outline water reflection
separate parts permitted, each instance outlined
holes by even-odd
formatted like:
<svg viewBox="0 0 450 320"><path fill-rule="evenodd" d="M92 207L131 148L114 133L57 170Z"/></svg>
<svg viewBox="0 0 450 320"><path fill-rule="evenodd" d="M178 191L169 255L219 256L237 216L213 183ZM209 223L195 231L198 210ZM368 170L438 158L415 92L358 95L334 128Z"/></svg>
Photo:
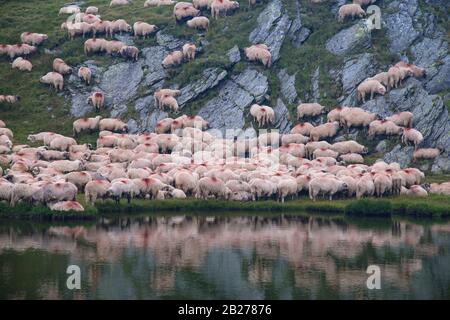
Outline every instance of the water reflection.
<svg viewBox="0 0 450 320"><path fill-rule="evenodd" d="M157 299L161 298L228 299L325 299L329 298L350 299L377 298L401 299L420 298L450 298L450 224L424 225L414 223L385 220L367 222L325 218L285 216L269 217L247 216L154 216L105 218L88 225L44 225L33 223L0 223L0 298L101 299ZM78 264L82 271L82 289L77 291L67 290L65 269L71 264ZM371 264L379 265L382 272L382 290L367 290L365 269Z"/></svg>

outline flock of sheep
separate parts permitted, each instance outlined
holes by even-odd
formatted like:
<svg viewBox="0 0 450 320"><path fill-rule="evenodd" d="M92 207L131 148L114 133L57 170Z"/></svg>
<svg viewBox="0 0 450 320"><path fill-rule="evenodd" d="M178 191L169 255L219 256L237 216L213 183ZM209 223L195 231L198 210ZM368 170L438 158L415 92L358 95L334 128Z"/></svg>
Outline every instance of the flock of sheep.
<svg viewBox="0 0 450 320"><path fill-rule="evenodd" d="M195 197L205 199L213 198L240 201L295 198L304 193L314 200L321 196L329 198L384 196L402 194L414 196L427 196L429 192L450 195L450 183L423 185L424 173L415 168L401 169L399 164L380 161L370 166L364 164L364 155L368 151L366 147L352 140L329 143L341 131L355 127L368 128L368 137L399 135L404 144L415 146L414 159L433 159L442 152L437 148L419 148L424 136L413 127L413 115L409 112L402 112L382 120L378 115L356 107L336 107L327 113L327 122L316 126L307 121L316 119L326 112L327 108L317 103L301 103L297 108L297 119L301 121L287 134L280 134L274 129L251 138L237 135L230 139L208 129L208 123L199 116L182 115L177 118L166 118L159 121L152 133L129 134L127 124L118 119L97 117L77 119L73 123L73 138L52 132L42 132L28 136L28 140L36 146L12 145L13 133L0 119L0 194L0 199L14 205L21 201L46 204L53 210L85 210L76 200L78 193L84 193L86 202L93 204L99 199L111 198L119 202L123 197L130 202L133 198L158 199ZM97 7L88 7L83 14L77 6L67 6L60 9L60 14L73 14L73 21L63 23L62 28L66 29L70 38L92 32L94 38L86 40L84 48L86 54L104 52L137 60L140 49L115 41L95 37L102 33L111 37L117 32L134 32L135 36L145 37L159 30L157 26L138 20L132 27L123 19L112 21L100 20ZM195 0L191 3L166 0L147 0L144 6L174 5L174 16L177 21L188 19L188 27L209 30L209 18L199 16L202 9L210 9L213 18L240 8L237 2L226 0ZM383 94L388 90L398 86L405 77L423 77L426 70L414 65L400 62L387 71L365 80L357 88L359 100L364 100L367 94ZM22 57L33 53L48 37L43 34L26 32L21 35L22 45L0 45L0 53L7 54L13 60L13 68L30 71L32 64ZM65 75L74 71L61 58L53 60L53 70L41 78L40 82L52 84L58 91L63 89ZM253 104L249 112L257 126L267 128L275 124L275 112L270 106ZM180 51L171 52L163 61L164 67L172 67L195 58L196 46L188 42ZM164 88L154 92L156 106L178 112L178 90ZM256 44L244 49L249 61L258 61L271 68L270 48L264 44ZM370 4L372 0L355 0L353 5L344 5L339 12L339 19L357 15L352 8ZM95 150L90 144L78 144L75 139L81 132L99 132ZM88 100L98 111L104 107L105 97L103 91L92 92ZM88 67L83 66L78 68L78 77L90 85L92 73ZM0 96L0 102L17 103L19 96ZM112 0L111 6L129 4L129 0ZM254 5L257 0L250 0L248 5Z"/></svg>

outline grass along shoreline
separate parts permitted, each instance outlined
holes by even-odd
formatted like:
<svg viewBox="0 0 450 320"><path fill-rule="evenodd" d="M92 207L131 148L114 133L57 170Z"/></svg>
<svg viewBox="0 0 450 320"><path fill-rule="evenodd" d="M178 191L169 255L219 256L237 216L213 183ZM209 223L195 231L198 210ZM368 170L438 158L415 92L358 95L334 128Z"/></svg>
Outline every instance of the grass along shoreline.
<svg viewBox="0 0 450 320"><path fill-rule="evenodd" d="M157 200L149 200L135 199L128 205L124 200L118 206L113 200L99 201L94 206L84 203L84 195L79 195L77 200L85 207L85 212L55 212L42 205L33 205L22 203L12 207L5 203L0 203L0 218L48 220L80 220L95 219L103 215L114 214L169 212L191 212L213 214L217 212L238 212L267 213L274 212L296 214L313 213L338 215L356 217L389 217L394 215L405 216L412 218L430 218L435 219L450 218L450 196L431 195L426 198L415 198L402 196L377 199L370 198L361 200L349 199L330 201L326 200L312 201L306 197L281 203L272 200L251 202L236 202L220 200L179 199Z"/></svg>

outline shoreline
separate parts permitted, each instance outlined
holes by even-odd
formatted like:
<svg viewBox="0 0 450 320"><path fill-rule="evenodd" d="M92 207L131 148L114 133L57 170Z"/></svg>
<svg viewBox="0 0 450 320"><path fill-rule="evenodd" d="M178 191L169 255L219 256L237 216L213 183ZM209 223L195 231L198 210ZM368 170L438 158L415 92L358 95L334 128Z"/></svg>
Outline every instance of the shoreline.
<svg viewBox="0 0 450 320"><path fill-rule="evenodd" d="M305 197L293 200L289 200L284 203L268 200L252 202L236 202L221 200L178 199L156 200L150 200L134 199L129 205L123 199L119 206L112 200L98 201L94 207L85 203L83 195L79 195L78 200L86 210L82 212L69 211L65 212L52 211L44 205L33 205L22 203L12 207L5 203L0 203L0 218L5 219L40 220L86 220L97 219L103 215L130 214L144 213L149 214L157 212L171 213L170 212L178 213L182 211L213 214L217 212L228 213L246 212L250 213L271 213L328 214L339 216L346 216L358 218L402 216L413 218L435 219L450 218L450 196L432 195L425 198L415 198L403 196L383 198L378 199L374 198L335 200L331 201L325 200L312 201Z"/></svg>

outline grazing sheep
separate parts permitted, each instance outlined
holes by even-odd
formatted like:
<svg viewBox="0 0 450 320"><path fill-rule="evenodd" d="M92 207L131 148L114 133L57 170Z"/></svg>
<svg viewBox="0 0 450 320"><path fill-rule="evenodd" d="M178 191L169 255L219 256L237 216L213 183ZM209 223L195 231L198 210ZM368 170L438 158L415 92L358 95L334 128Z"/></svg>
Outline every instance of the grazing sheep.
<svg viewBox="0 0 450 320"><path fill-rule="evenodd" d="M350 141L335 142L331 147L331 149L340 153L340 154L355 153L360 154L364 154L368 153L368 149L364 146L352 140L348 140Z"/></svg>
<svg viewBox="0 0 450 320"><path fill-rule="evenodd" d="M117 40L113 40L109 41L106 41L105 48L106 52L110 55L114 54L118 54L122 51L120 50L126 45L122 42Z"/></svg>
<svg viewBox="0 0 450 320"><path fill-rule="evenodd" d="M84 46L84 51L86 55L93 53L103 52L106 50L107 44L107 40L100 38L96 38L92 39L89 39L85 41Z"/></svg>
<svg viewBox="0 0 450 320"><path fill-rule="evenodd" d="M77 144L76 142L73 138L62 136L57 137L53 138L49 144L50 149L62 151L68 151L70 146L72 145L76 145Z"/></svg>
<svg viewBox="0 0 450 320"><path fill-rule="evenodd" d="M410 112L402 112L398 113L386 118L386 120L392 121L393 122L397 125L409 128L411 128L413 124L413 114Z"/></svg>
<svg viewBox="0 0 450 320"><path fill-rule="evenodd" d="M159 29L156 25L152 25L148 23L140 21L136 21L133 26L134 36L137 37L142 36L144 39L149 35L159 30Z"/></svg>
<svg viewBox="0 0 450 320"><path fill-rule="evenodd" d="M275 120L275 115L273 109L267 106L262 106L255 104L253 104L250 109L250 113L254 119L258 124L259 127L263 126L266 124L273 124Z"/></svg>
<svg viewBox="0 0 450 320"><path fill-rule="evenodd" d="M173 66L177 66L181 64L184 56L182 51L177 51L174 51L168 54L168 56L163 59L162 64L164 68L168 68Z"/></svg>
<svg viewBox="0 0 450 320"><path fill-rule="evenodd" d="M78 73L78 77L84 81L88 85L89 85L91 81L92 73L90 69L90 68L82 66L82 67L79 68Z"/></svg>
<svg viewBox="0 0 450 320"><path fill-rule="evenodd" d="M174 112L177 112L179 108L178 102L177 101L174 97L170 96L167 96L160 100L160 105L162 110L163 109L166 107L167 107Z"/></svg>
<svg viewBox="0 0 450 320"><path fill-rule="evenodd" d="M79 203L76 201L60 201L56 202L48 203L48 207L49 207L51 211L73 211L80 212L84 211L84 207Z"/></svg>
<svg viewBox="0 0 450 320"><path fill-rule="evenodd" d="M210 9L211 5L211 3L215 0L193 0L192 2L195 8L198 9Z"/></svg>
<svg viewBox="0 0 450 320"><path fill-rule="evenodd" d="M196 46L193 44L187 43L183 45L182 50L184 59L188 60L186 61L194 60L195 58L196 50Z"/></svg>
<svg viewBox="0 0 450 320"><path fill-rule="evenodd" d="M32 64L31 62L27 60L22 58L23 57L19 57L15 59L12 64L12 68L16 68L21 71L31 71L32 69Z"/></svg>
<svg viewBox="0 0 450 320"><path fill-rule="evenodd" d="M139 54L139 50L137 47L133 46L123 46L119 51L122 56L126 58L133 59L131 60L137 61L138 59Z"/></svg>
<svg viewBox="0 0 450 320"><path fill-rule="evenodd" d="M73 135L76 136L82 132L87 131L91 132L95 130L98 130L99 126L99 123L102 117L101 116L97 116L94 118L84 118L76 120L73 123Z"/></svg>
<svg viewBox="0 0 450 320"><path fill-rule="evenodd" d="M210 20L206 17L200 16L202 17L195 17L190 20L187 21L187 25L189 28L198 29L204 30L207 31L209 30Z"/></svg>
<svg viewBox="0 0 450 320"><path fill-rule="evenodd" d="M401 139L403 144L404 143L407 147L411 141L414 145L416 151L417 149L420 144L424 139L422 134L417 130L412 128L405 128L403 131L402 139Z"/></svg>
<svg viewBox="0 0 450 320"><path fill-rule="evenodd" d="M343 23L345 19L349 17L353 19L353 18L357 17L358 18L362 18L366 16L366 14L359 4L345 4L340 7L338 13L338 21Z"/></svg>
<svg viewBox="0 0 450 320"><path fill-rule="evenodd" d="M64 82L63 76L60 74L56 72L50 72L45 75L46 76L41 77L39 81L42 83L47 84L53 85L54 87L57 91L62 90L63 90Z"/></svg>
<svg viewBox="0 0 450 320"><path fill-rule="evenodd" d="M131 2L131 0L112 0L109 5L110 7L117 6L129 5Z"/></svg>
<svg viewBox="0 0 450 320"><path fill-rule="evenodd" d="M437 157L444 151L438 148L422 148L414 151L413 156L413 160L414 162L420 159L433 159Z"/></svg>
<svg viewBox="0 0 450 320"><path fill-rule="evenodd" d="M43 42L48 39L48 36L45 34L33 33L29 32L25 32L23 33L22 33L20 38L21 38L22 43L26 43L34 46L38 46L39 45Z"/></svg>
<svg viewBox="0 0 450 320"><path fill-rule="evenodd" d="M412 185L408 190L407 194L408 196L421 197L426 197L428 196L428 192L422 187L419 185Z"/></svg>
<svg viewBox="0 0 450 320"><path fill-rule="evenodd" d="M88 6L85 10L85 14L98 14L99 10L97 7L93 6Z"/></svg>
<svg viewBox="0 0 450 320"><path fill-rule="evenodd" d="M244 51L246 56L249 61L260 61L265 67L269 67L270 69L272 62L272 56L266 45L262 44L257 44L250 47L245 48Z"/></svg>
<svg viewBox="0 0 450 320"><path fill-rule="evenodd" d="M374 80L378 81L389 90L390 90L389 72L381 72L372 77L365 79L368 80Z"/></svg>
<svg viewBox="0 0 450 320"><path fill-rule="evenodd" d="M118 119L108 118L104 118L106 119L101 119L99 123L99 130L102 131L106 130L114 132L127 132L128 128L127 124Z"/></svg>
<svg viewBox="0 0 450 320"><path fill-rule="evenodd" d="M341 161L346 164L362 164L364 163L364 159L360 154L354 153L349 153L347 154L343 154L339 156L340 161Z"/></svg>
<svg viewBox="0 0 450 320"><path fill-rule="evenodd" d="M369 137L373 137L377 135L399 135L402 133L403 129L402 127L396 125L393 121L387 120L373 120L369 125L368 135Z"/></svg>
<svg viewBox="0 0 450 320"><path fill-rule="evenodd" d="M210 6L211 10L211 16L216 19L220 16L221 12L227 15L229 11L233 11L239 9L239 2L235 1L225 0L213 0Z"/></svg>
<svg viewBox="0 0 450 320"><path fill-rule="evenodd" d="M297 106L297 119L300 119L304 117L312 117L317 116L325 112L325 106L323 106L318 103L303 103Z"/></svg>
<svg viewBox="0 0 450 320"><path fill-rule="evenodd" d="M72 73L72 68L67 65L63 60L59 58L55 58L53 62L53 70L58 73L64 75Z"/></svg>
<svg viewBox="0 0 450 320"><path fill-rule="evenodd" d="M392 66L394 67L389 68L388 72L389 82L389 87L392 88L397 88L399 84L401 85L402 80L410 76L413 76L413 73L411 69L397 66Z"/></svg>
<svg viewBox="0 0 450 320"><path fill-rule="evenodd" d="M377 93L383 95L386 93L386 88L377 80L365 80L357 87L358 99L358 101L362 101L364 104L365 100L365 96L369 93L370 93L370 99L374 99L373 98L374 93Z"/></svg>
<svg viewBox="0 0 450 320"><path fill-rule="evenodd" d="M87 102L89 104L95 107L97 111L101 111L99 110L103 109L104 105L105 96L103 92L97 91L93 93L92 93L90 97L88 97Z"/></svg>
<svg viewBox="0 0 450 320"><path fill-rule="evenodd" d="M329 122L315 127L311 129L310 133L310 137L312 141L318 141L324 138L327 138L335 136L338 132L339 128L339 122L335 121L336 122Z"/></svg>
<svg viewBox="0 0 450 320"><path fill-rule="evenodd" d="M365 174L367 175L362 175L359 179L357 183L356 197L359 199L364 196L373 196L373 195L375 191L375 186L372 178L370 174Z"/></svg>
<svg viewBox="0 0 450 320"><path fill-rule="evenodd" d="M425 69L409 63L403 62L405 61L401 61L394 65L397 67L401 67L406 69L410 71L409 75L413 76L417 78L425 77L426 75L426 71Z"/></svg>
<svg viewBox="0 0 450 320"><path fill-rule="evenodd" d="M154 7L164 5L171 5L176 3L176 1L170 0L146 0L144 4L144 7Z"/></svg>

